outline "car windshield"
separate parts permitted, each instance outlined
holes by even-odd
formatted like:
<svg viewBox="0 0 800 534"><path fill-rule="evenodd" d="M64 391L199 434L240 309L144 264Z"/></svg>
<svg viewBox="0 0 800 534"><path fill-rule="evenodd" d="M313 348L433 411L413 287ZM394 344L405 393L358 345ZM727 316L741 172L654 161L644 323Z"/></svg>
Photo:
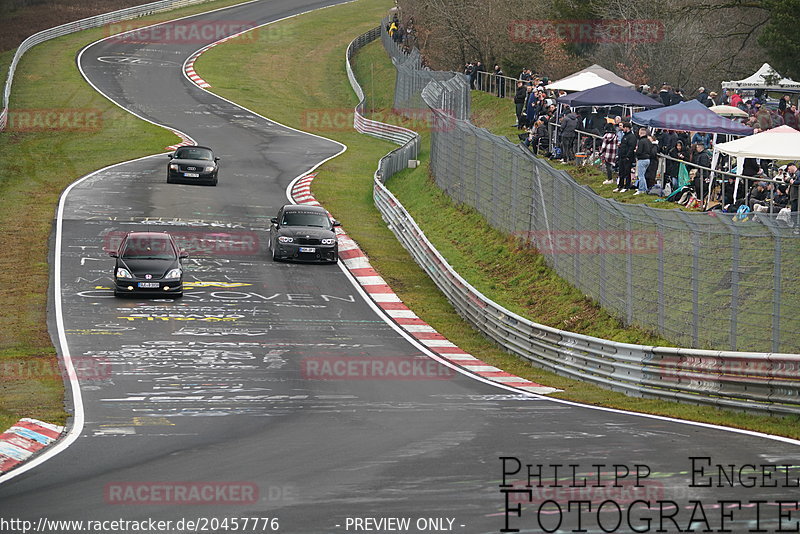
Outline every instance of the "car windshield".
<svg viewBox="0 0 800 534"><path fill-rule="evenodd" d="M213 160L213 156L212 151L207 149L194 147L184 147L177 150L175 154L176 159L212 160Z"/></svg>
<svg viewBox="0 0 800 534"><path fill-rule="evenodd" d="M281 223L282 226L301 226L312 227L329 228L331 227L329 219L327 215L316 212L289 211L284 213Z"/></svg>
<svg viewBox="0 0 800 534"><path fill-rule="evenodd" d="M143 236L139 237L132 237L127 240L124 250L122 254L122 258L129 259L165 259L163 260L175 259L175 252L169 240L163 237L157 236Z"/></svg>

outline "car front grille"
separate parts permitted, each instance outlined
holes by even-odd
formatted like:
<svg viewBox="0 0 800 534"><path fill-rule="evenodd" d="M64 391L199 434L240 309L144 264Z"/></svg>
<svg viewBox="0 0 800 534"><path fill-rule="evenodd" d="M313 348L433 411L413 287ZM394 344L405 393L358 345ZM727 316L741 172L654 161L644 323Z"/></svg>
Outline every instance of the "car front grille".
<svg viewBox="0 0 800 534"><path fill-rule="evenodd" d="M300 237L301 238L296 238L296 243L302 245L320 245L321 243L320 239Z"/></svg>
<svg viewBox="0 0 800 534"><path fill-rule="evenodd" d="M179 165L179 170L182 172L203 172L204 168L203 166L191 165Z"/></svg>

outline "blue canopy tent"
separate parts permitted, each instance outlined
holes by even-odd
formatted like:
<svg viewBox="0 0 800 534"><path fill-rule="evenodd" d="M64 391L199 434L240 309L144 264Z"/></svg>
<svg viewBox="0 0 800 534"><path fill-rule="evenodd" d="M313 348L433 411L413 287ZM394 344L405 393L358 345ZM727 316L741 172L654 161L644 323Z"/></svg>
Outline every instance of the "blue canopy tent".
<svg viewBox="0 0 800 534"><path fill-rule="evenodd" d="M753 134L753 129L739 122L718 115L696 99L666 107L644 111L633 114L631 121L642 126L654 128L740 136L745 136Z"/></svg>
<svg viewBox="0 0 800 534"><path fill-rule="evenodd" d="M617 85L613 83L609 83L604 85L567 95L558 98L556 102L573 107L588 107L623 106L651 108L663 107L662 103L631 89Z"/></svg>

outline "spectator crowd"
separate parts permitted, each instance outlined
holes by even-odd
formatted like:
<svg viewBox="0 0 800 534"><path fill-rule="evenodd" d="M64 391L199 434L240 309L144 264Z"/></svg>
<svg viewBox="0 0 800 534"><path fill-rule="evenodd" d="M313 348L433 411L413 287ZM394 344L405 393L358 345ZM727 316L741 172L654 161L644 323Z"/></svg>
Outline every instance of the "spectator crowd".
<svg viewBox="0 0 800 534"><path fill-rule="evenodd" d="M576 152L582 152L583 159L598 162L605 171L605 184L615 184L614 194L652 194L691 207L738 212L760 211L779 212L798 211L798 191L800 187L800 173L796 164L779 165L772 161L749 158L744 160L742 174L746 179L737 184L735 178L716 173L716 179L712 179L711 163L714 137L709 133L639 128L632 124L629 117L623 118L623 108L583 108L557 110L556 99L566 93L547 89L548 78L535 75L526 67L514 81L516 89L513 95L517 128L524 131L519 135L522 145L533 151L567 163L576 161ZM752 91L746 96L741 91L722 89L720 93L700 87L693 98L708 107L727 104L748 114L740 120L756 133L784 124L800 130L797 102L787 93L777 103L768 100L764 91ZM646 84L639 87L640 92L667 106L689 100L682 90L665 83L656 91ZM503 98L509 85L499 65L495 65L487 88L484 82L481 88ZM464 72L472 89L486 70L479 60L465 65ZM716 170L729 170L731 161L723 155ZM723 135L717 142L730 140Z"/></svg>

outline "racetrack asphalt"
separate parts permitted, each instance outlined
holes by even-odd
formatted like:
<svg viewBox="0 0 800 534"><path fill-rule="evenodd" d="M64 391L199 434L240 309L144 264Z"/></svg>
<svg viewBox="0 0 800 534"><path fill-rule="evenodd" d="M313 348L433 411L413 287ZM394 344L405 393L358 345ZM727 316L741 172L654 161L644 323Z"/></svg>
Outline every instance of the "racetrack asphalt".
<svg viewBox="0 0 800 534"><path fill-rule="evenodd" d="M269 220L286 201L287 185L342 149L339 144L277 125L201 90L185 79L180 65L204 43L134 43L107 39L89 46L80 57L80 67L93 85L121 106L149 120L180 130L222 157L218 187L166 184L166 154L103 169L75 186L65 200L60 258L65 335L76 365L86 422L77 440L60 454L0 485L1 518L111 520L258 517L279 518L281 533L357 532L356 518L411 518L406 532L499 532L505 522L504 510L523 500L522 516L510 513L510 527L534 533L563 519L558 532L574 532L578 525L574 501L616 502L624 521L614 532L633 532L624 518L634 499L676 502L676 523L687 526L695 500L704 503L711 528L720 528L720 510L730 510L733 518L724 522L736 532L796 525L799 511L781 521L777 499L798 500L800 490L783 481L782 471L749 487L737 480L733 487L692 487L691 457L709 457L712 465L788 466L788 483L798 475L800 448L794 443L696 425L583 407L490 386L433 363L377 314L338 266L271 262L267 247ZM185 277L190 284L183 299L114 298L110 289L113 261L106 253L126 230L172 231L190 248ZM202 24L235 20L261 24L335 2L266 0L191 17ZM529 505L527 493L512 493L506 505L500 456L519 458L522 464L543 464L544 488L533 487ZM190 484L257 489L255 498L238 500L223 492L195 504L169 502L152 488ZM615 523L618 509L608 504L599 515L585 512L581 524L591 532ZM645 466L650 475L635 489L633 473L614 487L613 472L635 471L635 465ZM401 380L386 369L410 361L419 373ZM337 362L369 362L374 373L364 377L359 366L336 368ZM769 502L737 509L718 504L723 500ZM527 490L523 470L506 478L516 489ZM417 524L419 518L452 518L438 527ZM569 465L598 487L580 488ZM646 515L637 503L633 519ZM393 532L386 524L371 531ZM245 532L266 532L262 525ZM677 532L666 519L666 532Z"/></svg>

